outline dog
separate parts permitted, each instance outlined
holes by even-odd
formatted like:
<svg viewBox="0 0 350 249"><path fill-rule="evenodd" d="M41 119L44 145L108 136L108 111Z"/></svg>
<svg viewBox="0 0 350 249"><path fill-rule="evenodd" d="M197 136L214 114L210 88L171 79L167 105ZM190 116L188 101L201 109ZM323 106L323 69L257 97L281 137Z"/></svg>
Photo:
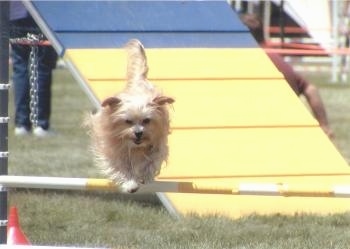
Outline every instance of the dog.
<svg viewBox="0 0 350 249"><path fill-rule="evenodd" d="M146 184L150 182L160 173L161 165L168 160L168 136L170 133L170 123L168 106L175 102L173 98L166 96L147 79L148 69L147 60L144 47L140 41L136 39L132 39L127 43L125 47L127 54L126 87L123 91L102 101L100 109L94 114L89 115L85 123L89 129L92 151L94 155L95 163L104 172L106 176L112 180L119 186L121 191L125 193L133 193L137 191L141 184Z"/></svg>

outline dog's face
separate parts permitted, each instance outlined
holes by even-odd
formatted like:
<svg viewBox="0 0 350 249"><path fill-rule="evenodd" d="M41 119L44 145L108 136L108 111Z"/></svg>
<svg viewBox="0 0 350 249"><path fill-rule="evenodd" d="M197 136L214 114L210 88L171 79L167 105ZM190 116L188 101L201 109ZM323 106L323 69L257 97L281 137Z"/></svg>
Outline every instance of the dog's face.
<svg viewBox="0 0 350 249"><path fill-rule="evenodd" d="M130 148L141 147L151 147L158 144L159 139L161 139L165 136L169 129L168 113L163 105L173 103L174 100L168 97L162 96L155 98L151 100L140 96L128 96L126 99L122 98L112 97L108 98L101 103L104 108L109 108L111 121L113 124L113 134L116 139L120 140Z"/></svg>

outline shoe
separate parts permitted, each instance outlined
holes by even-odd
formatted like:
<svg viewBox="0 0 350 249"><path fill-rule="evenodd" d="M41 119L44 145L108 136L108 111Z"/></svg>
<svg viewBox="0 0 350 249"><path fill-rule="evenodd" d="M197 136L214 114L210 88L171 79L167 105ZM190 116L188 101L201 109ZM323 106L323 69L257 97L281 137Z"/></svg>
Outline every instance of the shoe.
<svg viewBox="0 0 350 249"><path fill-rule="evenodd" d="M30 134L30 131L26 128L23 126L19 126L21 127L15 127L15 128L14 132L15 136L26 136Z"/></svg>
<svg viewBox="0 0 350 249"><path fill-rule="evenodd" d="M51 130L47 129L43 129L43 128L39 126L35 128L34 127L33 133L35 136L40 137L49 137L54 135L54 134Z"/></svg>

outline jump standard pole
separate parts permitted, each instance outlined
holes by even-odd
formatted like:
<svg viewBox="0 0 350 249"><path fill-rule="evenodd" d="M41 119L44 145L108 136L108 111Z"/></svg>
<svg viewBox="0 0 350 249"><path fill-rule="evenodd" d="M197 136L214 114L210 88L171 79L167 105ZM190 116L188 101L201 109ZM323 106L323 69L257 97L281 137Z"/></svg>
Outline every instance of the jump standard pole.
<svg viewBox="0 0 350 249"><path fill-rule="evenodd" d="M8 114L9 70L9 1L0 1L0 175L8 175L8 123L9 119ZM0 185L0 244L7 244L7 220L8 198L7 191L6 187Z"/></svg>

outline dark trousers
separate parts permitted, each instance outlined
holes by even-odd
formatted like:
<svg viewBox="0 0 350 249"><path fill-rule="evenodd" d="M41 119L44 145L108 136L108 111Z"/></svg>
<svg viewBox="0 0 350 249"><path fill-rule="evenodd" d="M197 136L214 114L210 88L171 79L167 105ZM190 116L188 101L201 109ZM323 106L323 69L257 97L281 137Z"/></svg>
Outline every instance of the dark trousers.
<svg viewBox="0 0 350 249"><path fill-rule="evenodd" d="M30 88L29 75L30 77L29 59L31 47L27 45L11 44L11 55L13 67L13 83L15 106L15 124L17 127L22 126L29 130L31 128L30 115ZM38 90L37 94L38 100L37 111L38 109L38 125L44 129L48 129L50 125L51 103L52 70L55 66L57 58L57 55L51 46L38 46L38 60L37 64L38 74L37 84ZM27 33L23 32L17 32L18 37L25 37Z"/></svg>

